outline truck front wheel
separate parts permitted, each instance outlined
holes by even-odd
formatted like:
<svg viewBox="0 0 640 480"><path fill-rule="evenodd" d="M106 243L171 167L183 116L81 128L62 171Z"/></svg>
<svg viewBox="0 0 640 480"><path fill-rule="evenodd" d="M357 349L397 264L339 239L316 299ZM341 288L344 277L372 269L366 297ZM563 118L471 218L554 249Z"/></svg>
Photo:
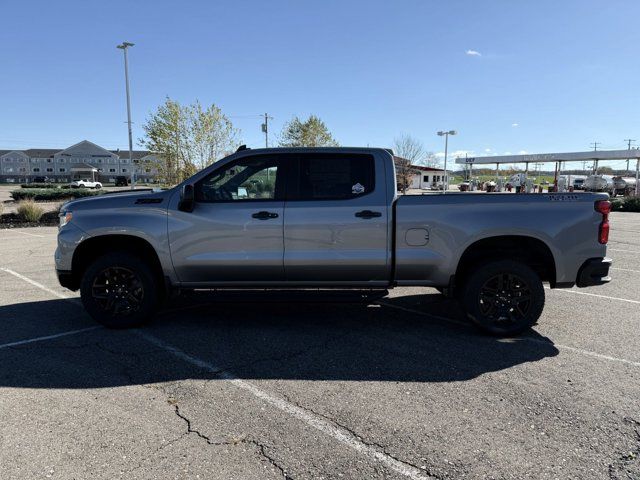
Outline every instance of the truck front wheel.
<svg viewBox="0 0 640 480"><path fill-rule="evenodd" d="M506 260L499 260L486 263L476 268L469 278L463 290L462 301L468 317L482 330L495 336L511 336L519 334L531 327L536 323L542 312L545 300L544 288L540 277L527 265L518 261Z"/></svg>
<svg viewBox="0 0 640 480"><path fill-rule="evenodd" d="M125 252L114 252L98 257L86 270L82 278L80 289L82 303L93 319L109 328L128 328L138 326L150 318L156 309L158 300L156 282L151 268L145 262L133 255Z"/></svg>

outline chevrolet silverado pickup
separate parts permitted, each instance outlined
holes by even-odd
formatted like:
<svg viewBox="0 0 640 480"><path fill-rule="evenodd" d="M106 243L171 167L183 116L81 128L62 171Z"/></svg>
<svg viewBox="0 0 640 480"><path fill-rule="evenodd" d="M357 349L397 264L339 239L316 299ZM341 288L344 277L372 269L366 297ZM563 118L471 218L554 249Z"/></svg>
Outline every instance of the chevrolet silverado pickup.
<svg viewBox="0 0 640 480"><path fill-rule="evenodd" d="M241 147L237 152L213 164L170 190L121 192L72 201L62 207L55 262L60 285L79 291L84 306L95 320L115 329L139 325L151 318L161 301L180 291L199 289L251 289L288 291L293 289L385 291L391 287L410 286L433 287L460 302L471 321L491 335L515 335L534 325L542 313L545 299L544 282L552 288L584 287L606 283L611 260L606 257L610 206L607 193L507 194L441 192L421 195L397 195L394 158L389 150L370 148L287 148L254 150Z"/></svg>

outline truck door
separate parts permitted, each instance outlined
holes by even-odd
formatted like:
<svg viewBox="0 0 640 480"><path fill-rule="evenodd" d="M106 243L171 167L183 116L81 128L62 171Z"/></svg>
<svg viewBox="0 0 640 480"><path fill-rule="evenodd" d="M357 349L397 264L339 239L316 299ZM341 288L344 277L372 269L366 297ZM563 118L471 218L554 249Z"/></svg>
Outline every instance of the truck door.
<svg viewBox="0 0 640 480"><path fill-rule="evenodd" d="M301 154L291 165L287 187L287 201L285 205L284 240L284 264L286 280L333 286L350 284L367 285L386 285L390 277L390 260L388 239L389 217L383 159L366 154L332 153Z"/></svg>
<svg viewBox="0 0 640 480"><path fill-rule="evenodd" d="M172 261L177 275L181 282L203 284L260 283L284 280L283 255L284 175L280 158L273 155L256 155L238 159L215 170L195 184L195 206L192 212L170 211L168 228Z"/></svg>

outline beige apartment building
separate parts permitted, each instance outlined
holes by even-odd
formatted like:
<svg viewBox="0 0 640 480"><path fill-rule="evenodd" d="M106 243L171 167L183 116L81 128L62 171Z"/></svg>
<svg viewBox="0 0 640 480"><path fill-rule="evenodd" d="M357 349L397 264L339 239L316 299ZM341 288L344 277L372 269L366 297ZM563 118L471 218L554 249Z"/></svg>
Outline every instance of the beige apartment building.
<svg viewBox="0 0 640 480"><path fill-rule="evenodd" d="M135 168L136 181L145 182L154 182L157 172L154 166L157 157L148 151L140 150L133 151L133 164L129 163L129 150L108 150L87 140L84 140L63 150L53 149L0 150L0 183L27 183L38 177L47 177L51 182L64 183L80 178L93 178L104 183L114 182L116 176L124 176L130 179Z"/></svg>

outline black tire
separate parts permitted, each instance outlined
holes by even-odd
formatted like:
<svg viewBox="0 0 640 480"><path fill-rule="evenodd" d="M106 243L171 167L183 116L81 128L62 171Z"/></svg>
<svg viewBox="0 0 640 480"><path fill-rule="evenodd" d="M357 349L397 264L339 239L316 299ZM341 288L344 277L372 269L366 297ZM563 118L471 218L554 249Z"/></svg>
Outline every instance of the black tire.
<svg viewBox="0 0 640 480"><path fill-rule="evenodd" d="M85 271L81 281L80 292L83 305L93 319L109 328L130 328L139 326L149 320L157 308L159 299L157 282L149 265L132 254L124 252L112 252L104 255L96 259Z"/></svg>
<svg viewBox="0 0 640 480"><path fill-rule="evenodd" d="M497 336L512 336L517 335L535 325L543 310L545 299L544 287L538 274L525 264L517 261L509 260L500 260L488 262L478 266L469 277L463 289L462 300L463 305L470 320L486 333Z"/></svg>

